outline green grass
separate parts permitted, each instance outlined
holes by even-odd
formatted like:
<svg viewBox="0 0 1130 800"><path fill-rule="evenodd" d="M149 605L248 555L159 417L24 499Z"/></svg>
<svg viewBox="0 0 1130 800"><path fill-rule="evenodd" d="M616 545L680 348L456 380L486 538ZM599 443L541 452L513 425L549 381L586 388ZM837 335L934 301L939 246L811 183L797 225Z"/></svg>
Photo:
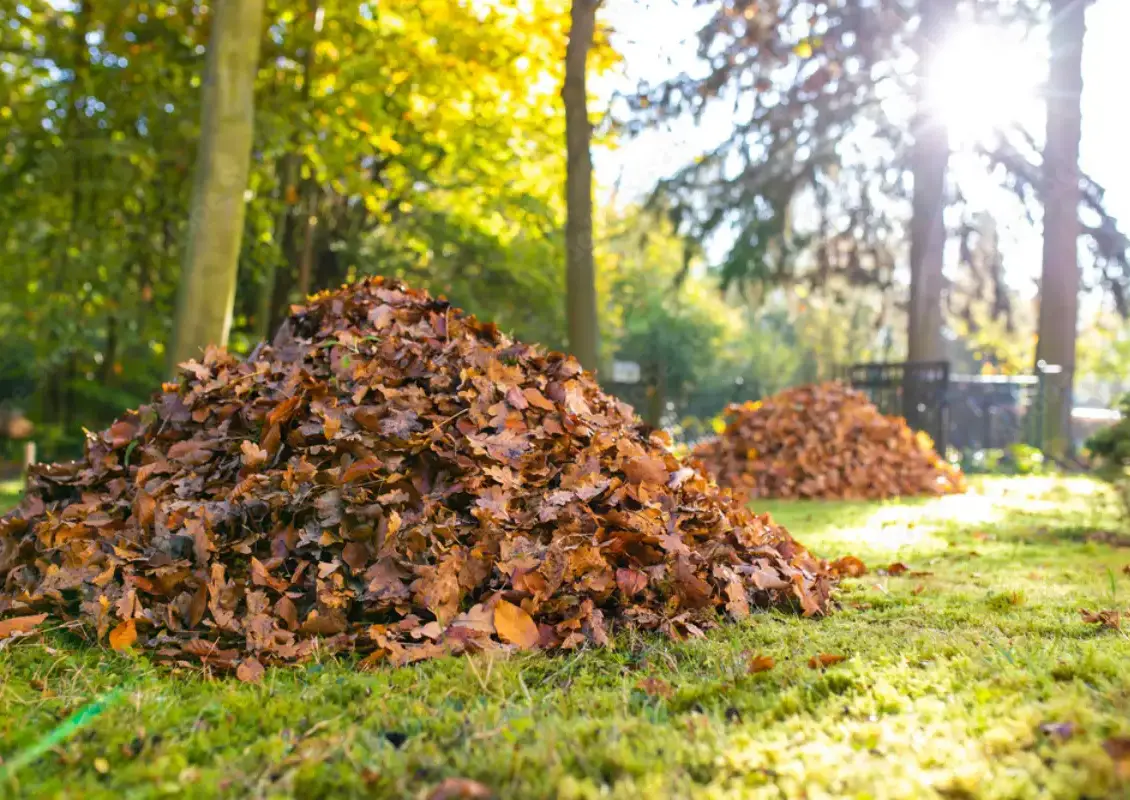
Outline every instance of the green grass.
<svg viewBox="0 0 1130 800"><path fill-rule="evenodd" d="M446 776L475 778L505 797L1125 797L1102 741L1130 733L1130 640L1121 632L1083 624L1077 610L1130 607L1130 577L1120 572L1130 553L1086 538L1086 531L1111 526L1090 480L986 479L968 496L907 503L762 503L820 555L858 554L874 569L898 560L929 576L871 574L844 584L840 613L814 621L772 612L713 631L704 639L676 644L655 636L623 635L613 650L448 659L405 668L358 674L345 659L269 671L260 686L157 669L144 658L88 648L56 632L0 650L0 770L19 768L0 784L0 792L31 797L362 797L423 797ZM750 676L745 665L755 653L774 657L776 668ZM819 672L806 664L819 653L845 655L846 661ZM668 682L672 696L649 695L637 687L644 677ZM1076 732L1067 740L1042 734L1043 723L1072 723ZM74 714L101 700L70 738L54 742L75 728Z"/></svg>

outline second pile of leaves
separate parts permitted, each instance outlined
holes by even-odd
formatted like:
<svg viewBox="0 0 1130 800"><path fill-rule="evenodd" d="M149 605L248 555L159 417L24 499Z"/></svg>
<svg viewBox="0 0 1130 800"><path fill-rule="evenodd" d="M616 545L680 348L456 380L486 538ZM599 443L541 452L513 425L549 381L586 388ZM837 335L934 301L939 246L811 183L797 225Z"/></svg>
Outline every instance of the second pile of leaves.
<svg viewBox="0 0 1130 800"><path fill-rule="evenodd" d="M696 447L694 455L715 475L719 483L755 497L845 499L884 499L898 496L937 495L965 492L965 480L960 470L939 457L928 436L912 431L901 417L883 415L865 395L836 381L786 390L766 400L727 407L728 424L720 437Z"/></svg>
<svg viewBox="0 0 1130 800"><path fill-rule="evenodd" d="M142 408L88 439L84 460L37 468L21 507L0 519L0 614L10 630L29 630L47 617L72 621L115 647L144 646L168 662L233 667L252 680L266 662L302 659L317 649L367 652L363 663L406 663L442 654L501 647L570 648L608 643L610 623L626 624L675 636L697 635L722 613L741 619L754 606L793 605L806 615L825 613L838 568L812 556L766 516L756 516L670 453L663 436L642 426L629 407L604 394L573 358L515 342L494 327L401 284L374 279L315 297L295 311L273 342L240 361L218 349L182 366L183 376Z"/></svg>

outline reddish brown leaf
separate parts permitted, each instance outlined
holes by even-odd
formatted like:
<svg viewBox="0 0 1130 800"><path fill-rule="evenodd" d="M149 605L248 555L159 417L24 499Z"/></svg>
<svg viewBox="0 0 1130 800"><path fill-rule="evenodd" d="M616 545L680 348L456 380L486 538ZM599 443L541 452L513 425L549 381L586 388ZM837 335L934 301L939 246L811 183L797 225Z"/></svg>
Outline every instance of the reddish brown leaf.
<svg viewBox="0 0 1130 800"><path fill-rule="evenodd" d="M494 616L494 624L500 639L524 649L530 649L537 645L539 638L538 630L536 624L525 610L504 600L500 600L495 607Z"/></svg>
<svg viewBox="0 0 1130 800"><path fill-rule="evenodd" d="M639 570L621 568L616 570L616 583L621 593L626 597L632 597L645 589L647 585L648 579L646 574Z"/></svg>
<svg viewBox="0 0 1130 800"><path fill-rule="evenodd" d="M342 473L340 482L344 484L354 482L367 476L381 467L382 463L377 457L371 457L356 461L352 464Z"/></svg>
<svg viewBox="0 0 1130 800"><path fill-rule="evenodd" d="M896 562L886 566L886 572L892 576L897 576L909 571L909 567L905 564L901 562Z"/></svg>
<svg viewBox="0 0 1130 800"><path fill-rule="evenodd" d="M353 572L362 572L366 568L369 558L368 546L360 542L351 542L343 548L342 555L342 559L350 568Z"/></svg>

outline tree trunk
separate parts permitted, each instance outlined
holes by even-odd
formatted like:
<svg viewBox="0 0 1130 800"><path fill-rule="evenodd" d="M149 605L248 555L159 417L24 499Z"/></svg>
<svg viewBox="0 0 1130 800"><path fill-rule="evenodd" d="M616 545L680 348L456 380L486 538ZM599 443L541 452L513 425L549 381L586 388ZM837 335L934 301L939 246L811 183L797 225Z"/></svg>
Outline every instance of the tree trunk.
<svg viewBox="0 0 1130 800"><path fill-rule="evenodd" d="M1043 173L1044 217L1043 256L1038 326L1037 367L1051 365L1053 369L1044 376L1043 446L1053 457L1063 458L1072 452L1071 417L1080 275L1077 248L1080 229L1078 218L1080 195L1078 163L1081 133L1082 57L1085 30L1085 3L1080 0L1052 0L1049 42L1051 53L1047 100L1047 115Z"/></svg>
<svg viewBox="0 0 1130 800"><path fill-rule="evenodd" d="M261 34L262 0L220 0L216 1L202 91L202 119L194 181L189 234L180 284L168 369L173 374L178 363L199 356L208 344L226 345L230 330L245 209L245 201L253 132L254 88Z"/></svg>
<svg viewBox="0 0 1130 800"><path fill-rule="evenodd" d="M297 191L297 157L288 153L282 157L279 169L279 195L280 209L275 221L274 240L279 245L275 258L269 261L256 301L253 333L256 340L268 340L272 334L271 327L274 316L276 289L280 263L285 269L286 261L286 248L284 243L289 229L289 221L291 217L291 198Z"/></svg>
<svg viewBox="0 0 1130 800"><path fill-rule="evenodd" d="M943 123L929 107L928 88L939 47L952 21L954 0L922 0L922 13L917 35L918 65L917 111L914 123L914 144L911 152L913 179L913 198L910 263L911 273L908 315L908 362L936 361L943 359L942 319L943 262L946 237L944 219L946 174L949 154L948 135Z"/></svg>
<svg viewBox="0 0 1130 800"><path fill-rule="evenodd" d="M566 232L566 255L567 285L566 306L569 347L585 369L594 370L598 367L599 340L592 224L593 209L592 196L591 128L587 111L586 69L587 55L592 45L595 29L595 15L600 0L573 0L571 10L571 25L566 53L565 78L562 94L566 113L567 170L566 189L567 211Z"/></svg>
<svg viewBox="0 0 1130 800"><path fill-rule="evenodd" d="M313 267L318 220L317 213L317 189L311 185L308 189L308 195L303 218L303 246L299 264L299 269L297 287L299 303L304 303L311 292L312 284Z"/></svg>

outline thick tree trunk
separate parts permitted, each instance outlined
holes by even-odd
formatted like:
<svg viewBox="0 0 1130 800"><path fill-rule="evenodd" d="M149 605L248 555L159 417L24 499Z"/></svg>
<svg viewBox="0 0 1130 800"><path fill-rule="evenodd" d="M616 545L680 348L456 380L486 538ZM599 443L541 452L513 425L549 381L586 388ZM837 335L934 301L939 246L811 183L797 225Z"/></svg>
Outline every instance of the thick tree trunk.
<svg viewBox="0 0 1130 800"><path fill-rule="evenodd" d="M169 350L168 372L173 373L178 363L199 356L209 344L226 345L230 330L245 209L245 201L253 132L254 87L261 34L262 0L217 0L208 50L202 94L202 119L194 181L189 234L178 297L172 344Z"/></svg>
<svg viewBox="0 0 1130 800"><path fill-rule="evenodd" d="M1080 229L1078 215L1080 192L1078 165L1081 131L1082 57L1085 28L1085 3L1081 0L1052 0L1049 42L1051 55L1048 87L1043 176L1044 216L1043 258L1038 325L1037 366L1053 365L1044 382L1043 447L1054 457L1063 458L1072 452L1071 417L1080 275L1077 248Z"/></svg>
<svg viewBox="0 0 1130 800"><path fill-rule="evenodd" d="M567 167L567 199L566 248L567 288L566 304L569 346L573 354L586 369L594 370L598 367L599 339L592 226L593 208L592 196L591 127L587 111L586 70L587 55L592 45L595 29L595 15L600 0L573 0L571 11L571 25L566 54L565 80L562 92L566 113Z"/></svg>
<svg viewBox="0 0 1130 800"><path fill-rule="evenodd" d="M948 136L943 122L929 109L928 86L938 50L953 18L954 0L922 0L922 13L918 34L918 108L914 124L914 142L911 154L913 178L913 214L911 224L911 276L908 315L908 361L940 361L944 354L942 327L943 264L946 235L944 220L946 174L949 154Z"/></svg>

